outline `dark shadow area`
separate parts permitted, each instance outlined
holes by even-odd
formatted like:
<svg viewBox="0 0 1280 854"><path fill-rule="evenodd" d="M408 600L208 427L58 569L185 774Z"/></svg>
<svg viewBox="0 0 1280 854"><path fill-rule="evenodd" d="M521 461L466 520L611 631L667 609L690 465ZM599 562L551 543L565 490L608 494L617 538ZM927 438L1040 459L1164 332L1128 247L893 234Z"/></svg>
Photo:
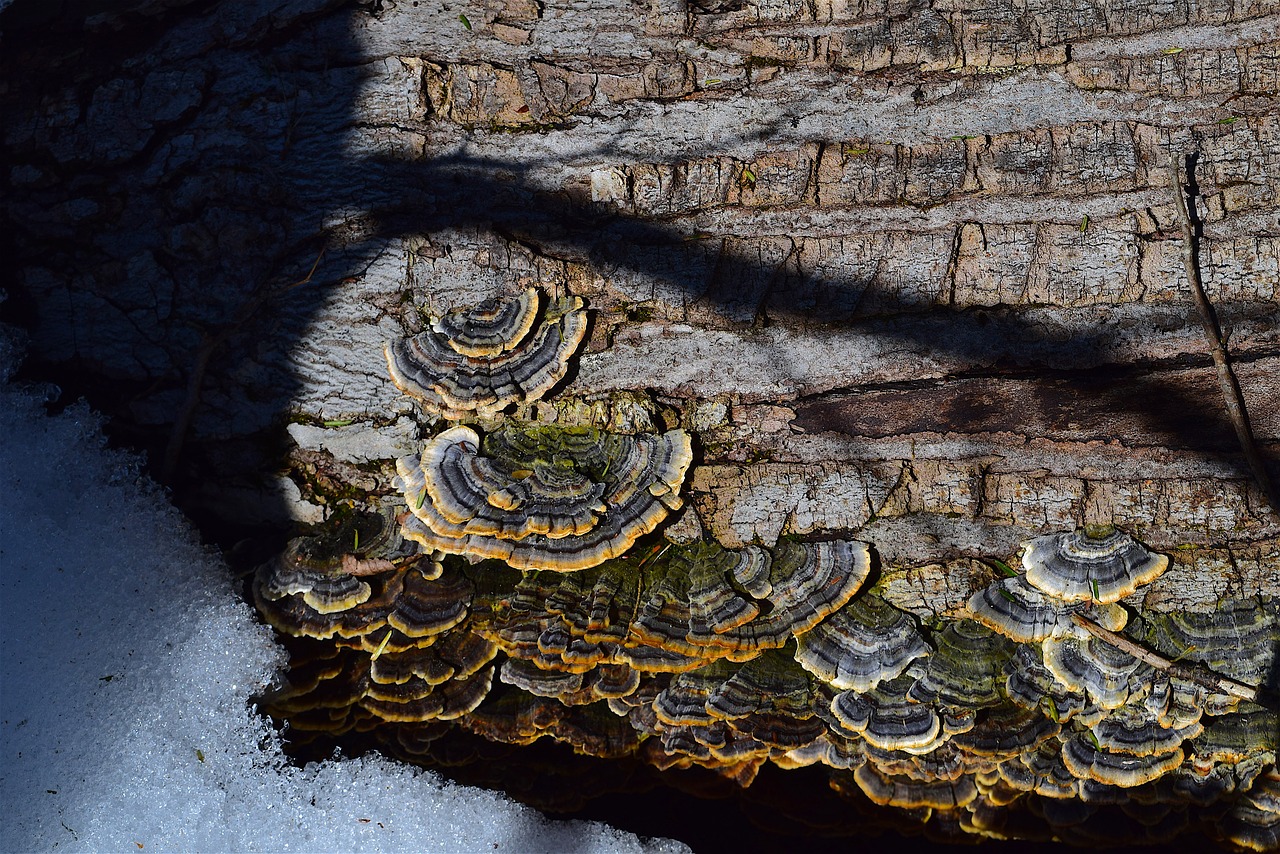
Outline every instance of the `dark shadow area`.
<svg viewBox="0 0 1280 854"><path fill-rule="evenodd" d="M852 781L850 772L814 767L784 770L766 763L750 786L745 789L707 769L696 768L659 771L635 759L605 760L575 754L569 747L543 739L524 747L496 744L454 729L431 741L429 761L420 756L415 760L464 784L502 791L521 802L534 806L555 820L586 818L646 837L675 838L687 843L696 854L716 854L727 851L760 854L782 851L833 854L891 847L896 851L957 854L977 848L1009 853L1071 854L1084 848L1043 838L1022 840L978 839L963 843L941 835L923 810L912 811L881 807L867 799ZM369 751L397 753L388 743L350 734L337 742L327 739L309 740L293 749L302 761L327 759L339 746L343 755L357 756ZM1214 851L1214 843L1198 832L1185 827L1175 841L1186 846ZM1109 816L1118 830L1130 820L1115 806L1102 806L1097 826L1107 828ZM1168 844L1124 845L1110 841L1104 847L1119 854L1145 854Z"/></svg>
<svg viewBox="0 0 1280 854"><path fill-rule="evenodd" d="M157 477L175 441L173 425L199 411L225 417L225 430L197 436L179 428L180 459L166 485L208 538L226 547L252 536L248 552L270 552L290 534L278 524L228 524L216 508L190 500L201 482L275 470L288 443L283 431L300 379L279 368L326 302L362 273L389 239L456 229L490 231L551 256L583 261L606 277L619 270L652 276L674 292L733 314L746 305L758 322L836 327L905 344L926 344L962 361L1003 366L1013 384L980 405L962 400L934 411L937 421L981 421L1024 400L1016 380L1093 353L1103 362L1113 342L1109 330L1061 341L1015 312L935 309L890 318L857 312L871 286L865 281L800 280L748 297L713 281L726 266L758 281L776 282L776 271L754 259L657 221L606 211L588 199L541 191L528 176L536 164L466 156L413 160L354 154L344 146L365 72L353 25L383 4L305 0L282 9L212 0L118 3L100 0L54 3L19 0L0 13L0 119L9 167L0 176L7 221L0 233L5 320L31 331L31 355L20 378L52 381L62 389L61 406L83 397L106 416L112 440L147 450ZM643 834L682 838L699 850L775 851L799 842L810 851L848 850L862 843L797 829L787 818L763 829L741 819L764 810L755 799L795 797L790 778L773 768L741 796L691 804L679 787L600 798L573 812ZM1247 478L1216 400L1195 384L1170 384L1155 374L1126 378L1102 370L1055 379L1052 397L1036 403L1047 424L1074 422L1081 404L1100 434L1111 416L1182 447L1224 455ZM824 401L809 410L816 426L865 434L867 424ZM223 386L247 389L243 410L214 393ZM283 518L284 507L262 507L261 519ZM437 769L464 780L466 775L442 762ZM832 820L814 794L821 821Z"/></svg>

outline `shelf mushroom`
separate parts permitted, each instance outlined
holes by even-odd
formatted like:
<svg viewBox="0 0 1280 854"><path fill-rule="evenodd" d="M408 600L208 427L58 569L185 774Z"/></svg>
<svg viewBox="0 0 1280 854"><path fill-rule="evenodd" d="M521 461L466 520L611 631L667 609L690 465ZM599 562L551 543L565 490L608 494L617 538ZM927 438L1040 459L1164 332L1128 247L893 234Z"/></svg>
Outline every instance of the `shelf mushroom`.
<svg viewBox="0 0 1280 854"><path fill-rule="evenodd" d="M974 800L978 793L973 781L966 776L955 780L936 780L922 781L903 776L890 776L877 771L868 764L854 770L854 778L858 786L869 799L878 804L906 808L928 808L944 810L965 806Z"/></svg>
<svg viewBox="0 0 1280 854"><path fill-rule="evenodd" d="M384 346L389 373L396 386L419 401L425 408L451 421L470 416L490 417L512 404L537 401L567 375L569 359L580 345L587 328L586 310L580 297L567 297L549 300L538 318L542 297L534 287L512 300L490 299L470 309L455 312L433 319L428 329L412 337L393 339Z"/></svg>
<svg viewBox="0 0 1280 854"><path fill-rule="evenodd" d="M453 428L402 468L401 485L410 510L388 518L393 536L345 529L297 543L260 569L253 587L260 611L284 633L293 659L287 685L264 698L264 708L288 720L301 743L353 732L413 761L452 761L444 734L451 726L507 746L554 739L579 754L639 761L658 769L701 767L730 782L748 786L766 761L787 768L826 764L832 786L852 801L896 807L901 819L928 821L926 832L1088 841L1118 825L1125 839L1155 839L1195 821L1242 847L1267 848L1275 839L1277 714L1244 698L1222 696L1180 672L1161 670L1079 627L1077 616L1178 659L1260 683L1273 666L1278 628L1276 600L1263 596L1223 600L1212 613L1133 613L1106 599L1151 573L1140 556L1073 601L1083 586L1059 580L1053 593L1036 586L1029 575L999 580L970 599L970 612L920 620L863 588L871 575L870 549L856 541L790 542L728 550L712 542L661 544L568 572L563 556L597 548L591 539L630 499L612 500L619 490L647 505L678 501L679 436L624 437L595 431L514 425L481 438L469 428ZM421 555L396 538L402 529L429 528L416 511L422 508L490 549L551 549L553 567L529 569ZM1111 562L1061 560L1060 580ZM1057 548L1031 542L1026 557L1029 571Z"/></svg>
<svg viewBox="0 0 1280 854"><path fill-rule="evenodd" d="M1240 799L1218 822L1218 829L1224 838L1243 849L1265 852L1280 849L1280 770L1274 769L1261 777L1251 790Z"/></svg>
<svg viewBox="0 0 1280 854"><path fill-rule="evenodd" d="M913 617L873 595L864 595L854 600L813 628L798 637L795 659L803 668L838 689L866 692L881 682L898 677L914 660L930 655L930 648L924 640Z"/></svg>
<svg viewBox="0 0 1280 854"><path fill-rule="evenodd" d="M1054 679L1073 692L1085 694L1102 709L1109 710L1119 708L1131 698L1138 699L1149 690L1153 668L1125 652L1094 638L1082 639L1066 637L1046 640L1043 646L1044 665L1053 675Z"/></svg>
<svg viewBox="0 0 1280 854"><path fill-rule="evenodd" d="M590 568L626 552L639 537L651 531L673 510L683 505L679 492L692 456L689 434L679 429L660 435L625 436L587 428L563 428L540 425L507 425L481 440L473 429L459 424L430 440L420 456L399 459L397 484L411 511L402 516L404 536L433 551L462 555L474 561L496 558L516 569L569 572Z"/></svg>
<svg viewBox="0 0 1280 854"><path fill-rule="evenodd" d="M1120 631L1126 625L1128 617L1123 607L1114 603L1104 605L1081 602L1069 602L1044 592L1031 585L1024 575L1000 579L975 593L969 600L968 606L974 620L1019 643L1031 643L1065 635L1083 636L1084 631L1072 619L1072 614L1082 614L1110 631Z"/></svg>
<svg viewBox="0 0 1280 854"><path fill-rule="evenodd" d="M1022 564L1026 571L1026 579L1033 587L1056 598L1070 602L1092 601L1106 604L1116 602L1159 577L1167 568L1169 560L1167 556L1150 552L1130 535L1109 526L1085 528L1038 537L1023 543Z"/></svg>
<svg viewBox="0 0 1280 854"><path fill-rule="evenodd" d="M781 543L771 550L758 547L737 551L710 544L665 547L644 555L631 555L574 573L526 572L512 578L499 578L503 570L479 567L474 574L492 578L474 601L475 628L499 644L509 656L529 660L546 671L583 672L609 664L647 675L663 673L686 674L671 683L659 706L673 714L682 714L704 678L714 674L716 662L748 663L770 650L788 647L796 635L848 601L865 582L870 571L869 549L861 542L835 541L812 543ZM744 557L763 562L767 581L755 587L761 598L735 588L728 580ZM741 603L715 612L733 618L709 617L708 603L739 599ZM806 672L790 663L790 652L786 660L795 677L808 680ZM694 715L700 719L710 713L703 709Z"/></svg>
<svg viewBox="0 0 1280 854"><path fill-rule="evenodd" d="M957 708L971 710L997 705L1002 702L1001 689L1004 682L1004 669L1014 652L1014 645L999 634L973 620L956 620L937 635L937 651L924 660L920 677L907 693L909 699L922 703L938 703Z"/></svg>
<svg viewBox="0 0 1280 854"><path fill-rule="evenodd" d="M1184 751L1177 746L1165 753L1137 754L1110 751L1095 744L1096 737L1078 734L1065 742L1062 751L1063 763L1070 773L1082 781L1090 780L1122 788L1132 788L1157 779L1181 765L1185 756Z"/></svg>
<svg viewBox="0 0 1280 854"><path fill-rule="evenodd" d="M1181 727L1168 727L1161 725L1157 718L1139 706L1124 706L1112 713L1092 727L1092 739L1098 749L1116 753L1144 756L1151 756L1168 753L1181 746L1183 742L1199 735L1204 728L1198 721Z"/></svg>
<svg viewBox="0 0 1280 854"><path fill-rule="evenodd" d="M835 695L830 702L830 712L847 732L859 734L871 745L888 750L903 750L915 753L926 753L932 751L946 740L941 720L931 705L913 702L906 695L915 681L915 676L905 674L892 680L886 681L868 692L843 691Z"/></svg>
<svg viewBox="0 0 1280 854"><path fill-rule="evenodd" d="M1137 636L1157 652L1172 659L1204 665L1217 674L1246 684L1257 685L1265 683L1275 664L1276 649L1280 649L1280 596L1255 596L1221 602L1215 610L1201 613L1146 614L1142 618ZM1214 706L1236 705L1223 695L1212 695Z"/></svg>

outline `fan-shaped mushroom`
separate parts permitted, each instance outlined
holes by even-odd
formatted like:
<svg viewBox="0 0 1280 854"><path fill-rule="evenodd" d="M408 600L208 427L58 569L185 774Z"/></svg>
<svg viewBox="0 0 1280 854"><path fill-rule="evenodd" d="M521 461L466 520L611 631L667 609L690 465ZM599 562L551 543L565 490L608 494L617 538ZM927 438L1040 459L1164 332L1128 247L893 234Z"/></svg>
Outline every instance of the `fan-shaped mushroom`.
<svg viewBox="0 0 1280 854"><path fill-rule="evenodd" d="M381 696L367 695L359 700L359 705L385 721L394 722L418 722L432 720L452 720L474 710L483 700L492 685L494 668L489 666L470 678L451 680L420 696L392 699L387 692L380 692Z"/></svg>
<svg viewBox="0 0 1280 854"><path fill-rule="evenodd" d="M717 718L731 721L757 713L779 713L795 718L809 719L813 714L812 707L813 697L809 678L805 672L796 666L790 657L780 652L766 651L758 657L733 669L730 676L712 689L706 701L707 711Z"/></svg>
<svg viewBox="0 0 1280 854"><path fill-rule="evenodd" d="M1000 579L973 595L967 603L973 619L1019 643L1037 642L1052 636L1071 634L1082 637L1083 630L1070 617L1078 613L1112 631L1120 631L1127 623L1127 614L1121 605L1113 604L1091 606L1085 603L1069 603L1033 587L1023 575Z"/></svg>
<svg viewBox="0 0 1280 854"><path fill-rule="evenodd" d="M1168 728L1161 726L1156 718L1140 707L1125 706L1114 711L1092 727L1093 740L1098 748L1109 752L1142 756L1150 756L1170 753L1185 741L1198 735L1203 728L1198 722L1181 728Z"/></svg>
<svg viewBox="0 0 1280 854"><path fill-rule="evenodd" d="M1074 692L1055 679L1053 674L1043 665L1040 648L1033 645L1019 645L1006 667L1005 693L1011 702L1025 709L1039 709L1041 713L1055 721L1064 723L1078 717L1087 718L1086 724L1092 724L1106 713L1089 701L1082 691Z"/></svg>
<svg viewBox="0 0 1280 854"><path fill-rule="evenodd" d="M1280 850L1280 771L1273 770L1262 776L1251 790L1238 801L1218 822L1218 828L1224 838L1242 848L1263 852Z"/></svg>
<svg viewBox="0 0 1280 854"><path fill-rule="evenodd" d="M1280 646L1280 598L1266 596L1229 598L1220 602L1214 610L1201 613L1144 614L1137 635L1158 652L1174 660L1202 663L1219 675L1251 685L1262 684L1275 664L1276 651Z"/></svg>
<svg viewBox="0 0 1280 854"><path fill-rule="evenodd" d="M1057 680L1071 691L1086 694L1103 709L1117 709L1131 698L1138 699L1149 689L1151 666L1108 644L1092 638L1085 640L1069 637L1046 640L1043 645L1044 664Z"/></svg>
<svg viewBox="0 0 1280 854"><path fill-rule="evenodd" d="M1117 753L1096 746L1092 738L1084 735L1076 735L1064 744L1062 752L1063 764L1078 779L1091 779L1108 785L1130 788L1152 781L1182 764L1185 754L1180 747L1165 753L1142 755L1130 753Z"/></svg>
<svg viewBox="0 0 1280 854"><path fill-rule="evenodd" d="M868 743L887 750L906 750L919 753L927 752L937 747L945 738L939 717L930 705L908 701L907 692L916 679L908 673L861 694L851 691L843 691L834 696L830 704L831 713L847 731L862 735Z"/></svg>
<svg viewBox="0 0 1280 854"><path fill-rule="evenodd" d="M989 710L979 722L970 731L955 735L949 743L957 746L975 755L1002 758L1007 758L1032 749L1043 742L1057 735L1061 728L1060 724L1037 712L1006 704Z"/></svg>
<svg viewBox="0 0 1280 854"><path fill-rule="evenodd" d="M977 709L1001 703L1005 665L1014 653L1014 646L1008 639L972 620L958 620L949 624L937 637L937 650L923 662L923 674L907 693L909 698L918 702L935 702L966 709Z"/></svg>
<svg viewBox="0 0 1280 854"><path fill-rule="evenodd" d="M582 300L574 296L550 300L534 328L540 297L533 288L511 301L490 300L470 309L434 318L429 329L411 337L391 340L384 349L391 379L402 391L418 399L428 410L453 421L473 414L488 418L511 404L530 402L541 398L566 375L569 360L585 336L587 322Z"/></svg>
<svg viewBox="0 0 1280 854"><path fill-rule="evenodd" d="M1062 744L1056 739L1047 739L1037 746L1002 762L996 767L1002 780L1017 789L1034 793L1051 800L1074 799L1078 793L1078 779L1064 766L1061 754Z"/></svg>
<svg viewBox="0 0 1280 854"><path fill-rule="evenodd" d="M977 788L970 777L962 777L956 780L917 781L906 777L885 775L868 764L860 767L854 771L854 777L859 787L875 803L906 808L919 807L930 807L936 809L950 809L968 804L977 796Z"/></svg>
<svg viewBox="0 0 1280 854"><path fill-rule="evenodd" d="M808 671L836 688L864 692L884 681L899 676L914 660L929 655L930 648L922 637L912 616L895 608L878 596L864 595L852 601L810 630L798 635L795 659Z"/></svg>
<svg viewBox="0 0 1280 854"><path fill-rule="evenodd" d="M1090 601L1109 603L1118 601L1161 575L1168 566L1168 557L1150 552L1127 533L1108 527L1098 529L1087 527L1070 532L1041 536L1023 543L1022 564L1026 572L1026 580L1037 589L1057 598L1071 602Z"/></svg>
<svg viewBox="0 0 1280 854"><path fill-rule="evenodd" d="M465 426L452 427L428 443L420 457L399 459L397 485L409 504L410 514L403 518L405 536L430 549L475 559L497 558L518 569L577 571L620 555L682 503L678 493L692 457L689 434L677 429L660 436L624 436L585 429L509 425L487 436L483 448L476 432Z"/></svg>
<svg viewBox="0 0 1280 854"><path fill-rule="evenodd" d="M1257 755L1273 754L1280 750L1280 714L1256 706L1252 706L1239 712L1204 719L1203 731L1192 740L1190 747L1195 762L1199 765L1222 763L1235 764Z"/></svg>

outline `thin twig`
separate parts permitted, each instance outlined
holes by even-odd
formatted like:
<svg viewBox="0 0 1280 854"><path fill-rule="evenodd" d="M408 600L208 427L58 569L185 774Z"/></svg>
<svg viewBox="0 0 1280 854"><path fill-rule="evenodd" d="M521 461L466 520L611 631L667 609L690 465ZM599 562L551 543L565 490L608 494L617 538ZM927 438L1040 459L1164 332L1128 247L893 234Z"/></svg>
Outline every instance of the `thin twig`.
<svg viewBox="0 0 1280 854"><path fill-rule="evenodd" d="M1280 515L1280 497L1271 483L1264 461L1259 452L1251 429L1243 394L1228 359L1225 342L1213 307L1204 290L1198 260L1198 242L1186 191L1182 183L1177 157L1171 156L1169 166L1170 183L1183 233L1183 261L1196 309L1207 337L1228 416L1231 421L1250 470L1269 504L1273 514ZM1187 158L1188 184L1193 167L1191 158Z"/></svg>
<svg viewBox="0 0 1280 854"><path fill-rule="evenodd" d="M323 246L305 277L276 290L261 289L242 309L238 317L214 334L205 333L195 357L183 402L175 419L165 451L161 472L161 482L170 483L176 470L190 426L200 399L204 378L210 361L215 351L236 331L252 318L266 301L311 281L325 253Z"/></svg>
<svg viewBox="0 0 1280 854"><path fill-rule="evenodd" d="M1157 654L1119 634L1110 631L1078 614L1073 614L1072 619L1089 633L1122 651L1172 676L1191 682L1214 692L1225 694L1258 703L1260 692L1259 688L1240 683L1202 668L1178 663Z"/></svg>

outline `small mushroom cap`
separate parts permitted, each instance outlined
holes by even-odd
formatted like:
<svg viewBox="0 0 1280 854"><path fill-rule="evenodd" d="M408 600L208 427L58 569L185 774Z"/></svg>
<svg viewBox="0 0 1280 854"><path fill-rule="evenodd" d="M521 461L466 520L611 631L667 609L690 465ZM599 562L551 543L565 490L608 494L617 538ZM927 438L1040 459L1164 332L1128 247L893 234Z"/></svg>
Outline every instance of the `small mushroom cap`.
<svg viewBox="0 0 1280 854"><path fill-rule="evenodd" d="M1061 725L1034 709L1024 709L1008 704L988 710L970 731L955 735L949 742L971 754L1005 759L1033 749L1054 736L1061 730Z"/></svg>
<svg viewBox="0 0 1280 854"><path fill-rule="evenodd" d="M908 697L918 702L938 702L962 708L977 709L1001 703L1005 668L1015 649L1013 642L973 620L956 620L948 625L937 637L937 650L924 661L924 672L908 693Z"/></svg>
<svg viewBox="0 0 1280 854"><path fill-rule="evenodd" d="M602 704L575 706L546 733L557 741L570 746L577 754L605 759L614 759L636 754L640 741L636 730L625 720L614 715Z"/></svg>
<svg viewBox="0 0 1280 854"><path fill-rule="evenodd" d="M403 585L404 569L359 580L344 574L336 576L297 569L290 563L275 559L262 564L254 575L253 590L255 606L266 621L283 634L325 640L333 638L359 638L384 626ZM355 595L347 597L340 592L354 590ZM337 609L339 602L347 607Z"/></svg>
<svg viewBox="0 0 1280 854"><path fill-rule="evenodd" d="M411 683L432 686L441 684L454 676L457 670L454 665L444 660L437 654L435 649L429 648L414 648L397 653L385 653L372 660L369 665L369 676L374 683L382 685L403 685Z"/></svg>
<svg viewBox="0 0 1280 854"><path fill-rule="evenodd" d="M737 554L713 544L697 544L688 546L658 547L631 569L638 580L629 586L640 592L627 642L637 641L694 656L719 657L746 648L733 630L748 623L760 613L761 606L730 584L730 572L736 560Z"/></svg>
<svg viewBox="0 0 1280 854"><path fill-rule="evenodd" d="M1062 752L1063 763L1070 772L1079 779L1089 779L1113 786L1132 788L1157 779L1182 764L1185 754L1181 748L1176 748L1168 753L1140 756L1129 753L1114 753L1095 746L1091 738L1085 735L1076 735L1064 744Z"/></svg>
<svg viewBox="0 0 1280 854"><path fill-rule="evenodd" d="M931 650L920 633L914 618L874 595L863 595L850 602L809 631L798 635L795 660L809 672L838 689L866 692L881 682L898 677L914 660L927 656Z"/></svg>
<svg viewBox="0 0 1280 854"><path fill-rule="evenodd" d="M431 647L437 657L454 667L454 679L467 679L480 672L482 668L494 660L498 653L497 646L487 639L468 631L455 631L446 635Z"/></svg>
<svg viewBox="0 0 1280 854"><path fill-rule="evenodd" d="M813 696L809 678L804 671L796 667L790 657L780 652L766 651L757 658L732 668L729 676L712 689L706 701L706 709L716 718L731 721L759 713L779 713L793 717L807 719L812 717Z"/></svg>
<svg viewBox="0 0 1280 854"><path fill-rule="evenodd" d="M1227 764L1211 765L1202 770L1197 767L1196 758L1192 755L1184 765L1161 778L1156 785L1161 790L1161 798L1170 802L1193 804L1200 807L1208 806L1222 800L1238 790L1238 783L1235 766Z"/></svg>
<svg viewBox="0 0 1280 854"><path fill-rule="evenodd" d="M1080 614L1112 631L1121 631L1127 622L1127 612L1119 604L1091 605L1083 603L1069 603L1041 591L1029 584L1024 575L1000 579L974 594L967 603L974 620L1019 643L1039 642L1047 638L1070 634L1078 636L1084 631L1072 619L1072 614Z"/></svg>
<svg viewBox="0 0 1280 854"><path fill-rule="evenodd" d="M471 415L492 416L509 405L539 400L567 374L569 359L581 344L587 325L582 299L571 297L549 301L540 324L534 329L529 320L526 294L509 313L488 303L473 318L457 314L436 320L430 329L411 337L394 339L384 347L391 380L404 392L418 399L426 409L452 421ZM522 337L508 341L498 340L507 332Z"/></svg>
<svg viewBox="0 0 1280 854"><path fill-rule="evenodd" d="M927 752L937 747L946 737L942 734L941 721L930 705L907 701L906 692L914 682L913 676L905 675L883 683L876 688L861 694L851 691L844 691L835 695L830 702L830 711L842 727L850 733L862 735L868 743L886 750L903 750Z"/></svg>
<svg viewBox="0 0 1280 854"><path fill-rule="evenodd" d="M465 716L457 719L460 726L491 741L510 744L529 744L541 737L570 713L569 708L551 699L500 686L495 688L482 704Z"/></svg>
<svg viewBox="0 0 1280 854"><path fill-rule="evenodd" d="M713 544L665 547L629 569L634 579L620 589L640 593L617 609L620 615L632 613L631 602L636 602L633 621L622 633L625 647L649 646L695 658L745 661L755 658L761 650L780 648L857 593L869 571L869 558L865 544L837 541L801 544L781 543L771 551L756 547L748 549L752 561L766 568L770 580L756 591L768 591L761 600L733 585L735 567L742 566L741 554ZM604 596L594 596L593 613L610 603Z"/></svg>
<svg viewBox="0 0 1280 854"><path fill-rule="evenodd" d="M272 574L263 587L263 593L269 597L281 598L285 595L302 593L302 600L318 614L331 614L349 610L368 601L372 592L369 584L353 576L345 574L321 574L299 569L283 570Z"/></svg>
<svg viewBox="0 0 1280 854"><path fill-rule="evenodd" d="M869 764L856 768L854 775L857 785L869 799L876 803L904 808L923 807L945 810L966 806L978 796L977 788L970 777L962 777L954 781L942 780L926 783L903 777L885 775Z"/></svg>
<svg viewBox="0 0 1280 854"><path fill-rule="evenodd" d="M824 725L819 719L810 716L801 718L789 714L769 713L753 713L727 722L733 733L746 737L742 743L751 743L765 748L765 755L771 755L776 750L785 751L810 744L826 732Z"/></svg>
<svg viewBox="0 0 1280 854"><path fill-rule="evenodd" d="M400 702L367 696L359 701L360 707L372 713L383 720L394 722L417 722L433 720L451 720L471 712L483 701L492 684L494 669L491 665L469 679L454 679L437 687L425 696Z"/></svg>
<svg viewBox="0 0 1280 854"><path fill-rule="evenodd" d="M1280 648L1280 598L1268 596L1254 596L1243 598L1226 598L1214 610L1202 613L1143 614L1138 637L1161 654L1174 660L1201 663L1218 674L1248 684L1262 684L1276 665L1276 650Z"/></svg>
<svg viewBox="0 0 1280 854"><path fill-rule="evenodd" d="M690 726L709 726L715 719L707 707L707 700L715 688L731 677L735 669L732 664L722 661L691 671L674 676L668 686L659 693L653 704L658 720L667 727Z"/></svg>
<svg viewBox="0 0 1280 854"><path fill-rule="evenodd" d="M1168 728L1179 728L1191 726L1199 722L1208 706L1207 700L1208 688L1186 680L1177 675L1155 672L1152 677L1148 692L1141 702L1142 708L1152 715L1160 726ZM1220 714L1222 710L1215 710L1215 714Z"/></svg>
<svg viewBox="0 0 1280 854"><path fill-rule="evenodd" d="M1218 822L1218 829L1224 839L1243 849L1263 852L1280 850L1280 772L1273 770L1260 777L1252 789L1237 801L1232 807Z"/></svg>
<svg viewBox="0 0 1280 854"><path fill-rule="evenodd" d="M768 603L759 617L727 633L741 646L752 649L779 648L791 638L811 630L848 602L865 584L871 572L870 549L864 542L833 540L813 543L780 542L772 549L769 567L769 593L762 601Z"/></svg>
<svg viewBox="0 0 1280 854"><path fill-rule="evenodd" d="M834 769L849 770L857 767L865 761L862 751L863 742L858 739L849 739L828 731L824 733L810 743L794 748L779 756L773 756L772 761L781 768L787 770L821 764Z"/></svg>
<svg viewBox="0 0 1280 854"><path fill-rule="evenodd" d="M1002 780L1011 786L1022 791L1033 792L1047 799L1074 799L1078 793L1079 780L1066 769L1061 756L1062 743L1055 739L1047 739L1037 746L998 764L996 770Z"/></svg>
<svg viewBox="0 0 1280 854"><path fill-rule="evenodd" d="M1168 567L1168 556L1152 553L1126 533L1113 529L1104 533L1082 528L1075 531L1038 537L1023 543L1022 564L1026 571L1026 580L1038 590L1068 602L1094 601L1106 604L1116 602L1157 578Z"/></svg>
<svg viewBox="0 0 1280 854"><path fill-rule="evenodd" d="M1051 672L1043 665L1040 650L1032 645L1019 645L1005 668L1007 676L1004 687L1006 696L1014 704L1026 709L1037 709L1048 718L1058 722L1066 722L1081 716L1096 715L1100 717L1105 713L1089 702L1083 691L1074 692L1056 680Z"/></svg>
<svg viewBox="0 0 1280 854"><path fill-rule="evenodd" d="M1250 706L1247 710L1203 719L1203 731L1192 740L1189 749L1198 763L1240 763L1254 757L1273 755L1280 750L1280 714L1255 706Z"/></svg>
<svg viewBox="0 0 1280 854"><path fill-rule="evenodd" d="M1117 709L1131 698L1140 699L1148 690L1152 668L1127 653L1094 638L1083 640L1071 637L1045 640L1042 647L1044 664L1057 681L1073 692L1083 693L1104 709Z"/></svg>
<svg viewBox="0 0 1280 854"><path fill-rule="evenodd" d="M649 674L664 673L677 673L695 669L709 663L706 658L686 655L651 646L618 647L613 657L620 663L625 663L640 672Z"/></svg>
<svg viewBox="0 0 1280 854"><path fill-rule="evenodd" d="M653 530L681 502L678 493L692 458L690 436L680 429L658 436L624 436L587 429L538 426L508 426L487 437L483 454L477 433L464 425L451 428L430 441L419 458L400 459L396 484L406 498L411 515L402 516L405 536L430 549L475 559L497 558L517 569L569 572L592 567L626 552L639 537Z"/></svg>
<svg viewBox="0 0 1280 854"><path fill-rule="evenodd" d="M1203 728L1200 722L1178 728L1163 728L1156 718L1144 709L1137 706L1125 706L1115 711L1092 727L1093 738L1097 747L1108 752L1144 756L1166 754L1181 746L1183 742L1200 734Z"/></svg>
<svg viewBox="0 0 1280 854"><path fill-rule="evenodd" d="M474 591L470 580L460 572L452 569L441 573L437 578L428 578L417 566L406 568L403 578L403 586L387 619L388 624L399 632L410 638L422 638L436 635L453 628L466 619Z"/></svg>
<svg viewBox="0 0 1280 854"><path fill-rule="evenodd" d="M770 572L772 560L770 554L760 546L748 545L733 554L734 562L731 573L735 581L752 596L757 599L767 599L772 591Z"/></svg>
<svg viewBox="0 0 1280 854"><path fill-rule="evenodd" d="M532 328L541 302L536 288L529 288L514 299L490 298L471 308L446 314L432 321L431 328L445 338L450 349L464 356L481 357L493 357L508 351L522 341Z"/></svg>
<svg viewBox="0 0 1280 854"><path fill-rule="evenodd" d="M556 698L580 691L583 687L584 677L582 673L574 673L557 670L545 670L537 667L532 662L519 659L509 659L500 666L499 678L503 683L515 686L534 695L551 698Z"/></svg>
<svg viewBox="0 0 1280 854"><path fill-rule="evenodd" d="M445 665L441 671L432 675L431 680L414 677L398 682L393 681L383 682L371 680L365 685L364 698L396 704L405 704L421 701L432 694L436 686L447 682L452 674L452 668Z"/></svg>
<svg viewBox="0 0 1280 854"><path fill-rule="evenodd" d="M884 775L905 777L924 782L939 780L953 781L973 772L987 763L976 761L948 741L928 753L918 754L900 750L888 750L868 744L863 748L866 760Z"/></svg>
<svg viewBox="0 0 1280 854"><path fill-rule="evenodd" d="M672 564L682 563L688 575L688 592L689 612L687 640L700 647L719 645L735 646L734 642L720 637L760 616L761 608L749 595L743 595L729 581L737 564L738 554L728 550L683 550L672 557ZM701 559L691 559L696 554Z"/></svg>
<svg viewBox="0 0 1280 854"><path fill-rule="evenodd" d="M295 538L289 542L283 552L260 567L257 574L261 596L269 600L278 600L291 595L301 594L303 602L318 614L326 615L349 610L368 601L372 591L368 584L342 569L342 555L331 553L328 548L331 538L321 536ZM394 569L394 565L388 564L385 569Z"/></svg>

